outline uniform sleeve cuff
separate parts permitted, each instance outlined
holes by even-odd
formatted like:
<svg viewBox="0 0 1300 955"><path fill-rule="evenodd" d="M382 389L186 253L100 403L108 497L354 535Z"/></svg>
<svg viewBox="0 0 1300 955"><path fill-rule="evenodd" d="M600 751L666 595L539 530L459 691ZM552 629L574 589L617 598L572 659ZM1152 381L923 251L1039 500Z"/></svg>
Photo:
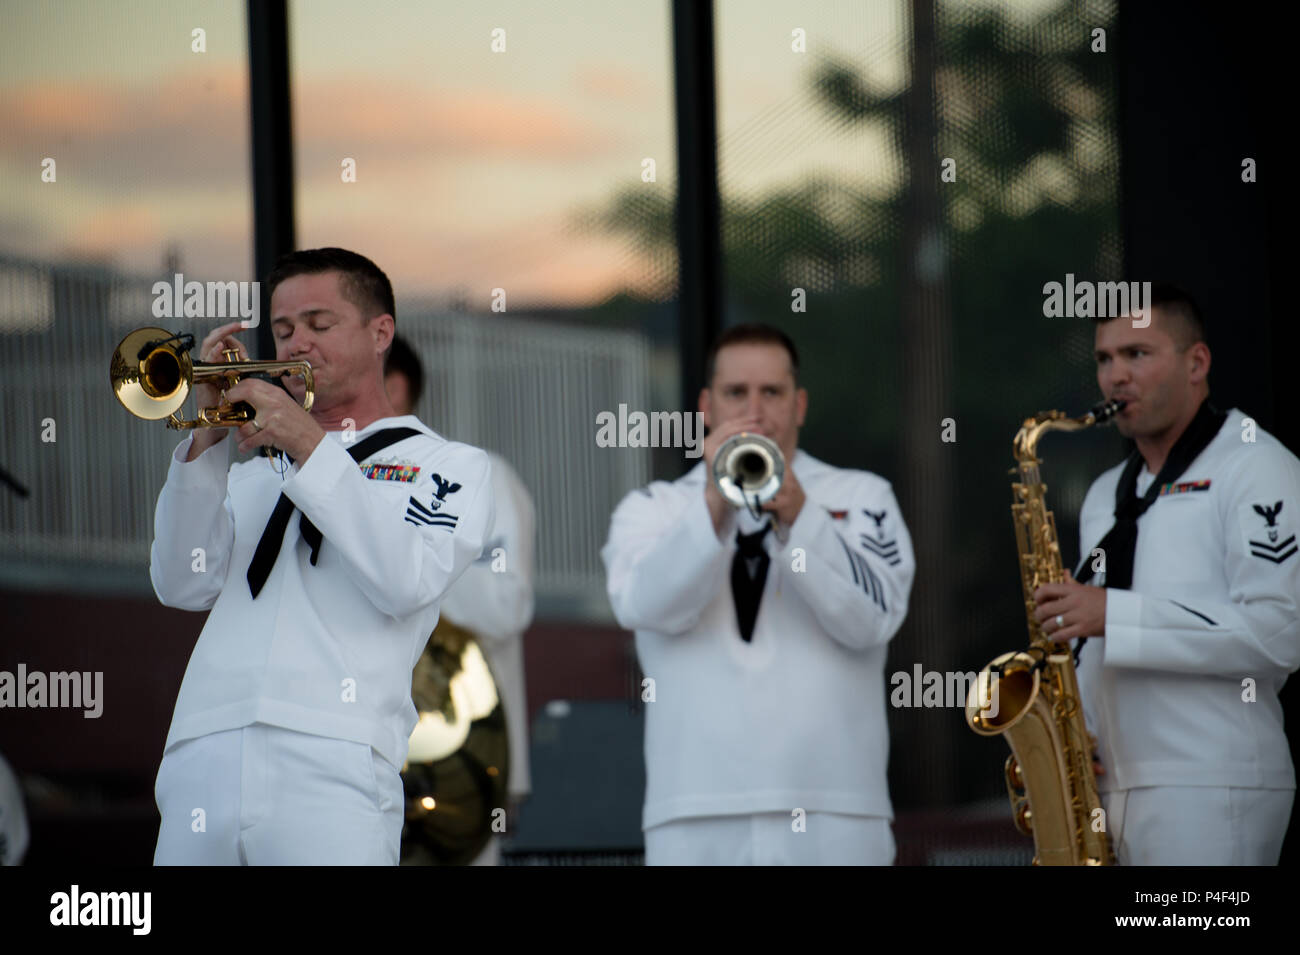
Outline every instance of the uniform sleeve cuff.
<svg viewBox="0 0 1300 955"><path fill-rule="evenodd" d="M195 437L191 434L177 446L171 459L167 481L180 489L195 489L210 486L215 482L224 483L229 469L229 448L233 439L227 437L208 448L193 461L186 461Z"/></svg>
<svg viewBox="0 0 1300 955"><path fill-rule="evenodd" d="M1142 633L1140 625L1142 606L1142 597L1131 590L1107 589L1106 625L1103 643L1105 648L1104 663L1109 666L1131 667L1140 666L1142 662Z"/></svg>
<svg viewBox="0 0 1300 955"><path fill-rule="evenodd" d="M283 491L299 508L305 510L304 505L332 492L349 467L355 467L355 462L343 447L326 436L322 438L305 462L295 462L295 473L285 481Z"/></svg>

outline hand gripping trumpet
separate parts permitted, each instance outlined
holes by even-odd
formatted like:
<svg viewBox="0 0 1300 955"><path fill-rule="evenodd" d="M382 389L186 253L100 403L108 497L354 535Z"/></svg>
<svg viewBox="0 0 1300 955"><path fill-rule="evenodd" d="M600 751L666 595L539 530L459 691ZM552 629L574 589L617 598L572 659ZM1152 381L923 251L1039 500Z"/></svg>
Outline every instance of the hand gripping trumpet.
<svg viewBox="0 0 1300 955"><path fill-rule="evenodd" d="M1005 779L1017 828L1035 839L1035 865L1111 865L1115 863L1092 768L1094 743L1086 728L1070 647L1054 643L1036 620L1034 592L1041 585L1065 580L1053 513L1047 510L1036 450L1039 439L1049 430L1077 431L1110 420L1126 404L1120 400L1100 403L1088 414L1072 420L1059 411L1045 412L1026 420L1012 443L1020 482L1013 484L1013 515L1030 640L1027 650L1002 654L980 672L968 695L964 717L973 731L984 736L1004 734L1012 751L1005 764Z"/></svg>
<svg viewBox="0 0 1300 955"><path fill-rule="evenodd" d="M314 377L307 361L238 361L238 352L232 349L224 350L226 361L212 363L193 361L187 352L193 347L193 335L173 334L161 328L146 326L131 331L117 347L111 360L110 379L117 398L133 415L150 421L168 417L168 428L180 430L199 428L238 427L253 419L255 411L246 401L232 405L225 399L225 391L244 377L276 378L286 375L301 375L305 384L303 411L310 411L314 400ZM198 409L196 419L182 420L176 413L183 405L194 385L201 382L215 384L221 391L220 403L215 407Z"/></svg>

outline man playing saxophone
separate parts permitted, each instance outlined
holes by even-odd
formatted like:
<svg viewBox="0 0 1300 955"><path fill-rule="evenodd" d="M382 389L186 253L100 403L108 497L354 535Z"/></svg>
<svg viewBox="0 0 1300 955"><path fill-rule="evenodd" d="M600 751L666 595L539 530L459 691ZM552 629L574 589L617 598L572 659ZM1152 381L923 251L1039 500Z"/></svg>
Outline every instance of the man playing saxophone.
<svg viewBox="0 0 1300 955"><path fill-rule="evenodd" d="M603 555L611 604L619 624L635 631L640 667L656 688L645 708L647 789L643 814L647 864L891 864L895 853L886 770L888 750L883 671L887 646L904 619L914 568L910 539L889 482L869 472L831 467L797 448L808 395L799 385L798 354L788 336L768 326L737 326L724 332L710 353L699 406L710 432L703 444L703 461L676 482L657 482L628 494L615 510ZM722 442L747 430L772 439L786 464L780 492L752 513L729 504L709 476Z"/></svg>
<svg viewBox="0 0 1300 955"><path fill-rule="evenodd" d="M1106 398L1127 402L1115 424L1136 446L1126 461L1105 472L1091 485L1080 514L1081 566L1074 578L1036 590L1037 618L1054 641L1074 642L1087 723L1098 739L1102 772L1098 779L1109 832L1122 865L1276 865L1291 811L1296 783L1277 695L1289 674L1300 667L1300 563L1296 533L1300 525L1300 460L1240 411L1219 412L1209 401L1210 354L1199 309L1185 292L1171 286L1155 286L1144 326L1131 316L1098 320L1095 336L1098 385Z"/></svg>

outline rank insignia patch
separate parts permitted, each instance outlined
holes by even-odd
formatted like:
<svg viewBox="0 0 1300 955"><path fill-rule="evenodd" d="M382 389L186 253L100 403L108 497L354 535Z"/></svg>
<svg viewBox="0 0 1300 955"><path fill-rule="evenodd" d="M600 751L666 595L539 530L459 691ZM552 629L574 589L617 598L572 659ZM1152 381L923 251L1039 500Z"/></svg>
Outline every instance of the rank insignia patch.
<svg viewBox="0 0 1300 955"><path fill-rule="evenodd" d="M458 515L432 510L411 497L408 501L408 505L404 521L417 525L421 525L441 527L454 531L458 522ZM434 499L433 504L439 503Z"/></svg>
<svg viewBox="0 0 1300 955"><path fill-rule="evenodd" d="M1209 491L1211 484L1211 480L1207 479L1205 480L1174 483L1168 483L1162 486L1158 496L1173 495L1192 492Z"/></svg>
<svg viewBox="0 0 1300 955"><path fill-rule="evenodd" d="M875 533L860 533L859 537L863 548L886 561L892 566L902 564L894 534L885 532L884 524L887 514L885 510L875 512L868 509L863 509L864 515L871 518L874 523Z"/></svg>
<svg viewBox="0 0 1300 955"><path fill-rule="evenodd" d="M1293 515L1289 514L1283 517L1284 508L1282 500L1271 503L1254 503L1242 507L1242 522L1251 556L1277 564L1281 564L1298 553L1297 538L1291 527Z"/></svg>

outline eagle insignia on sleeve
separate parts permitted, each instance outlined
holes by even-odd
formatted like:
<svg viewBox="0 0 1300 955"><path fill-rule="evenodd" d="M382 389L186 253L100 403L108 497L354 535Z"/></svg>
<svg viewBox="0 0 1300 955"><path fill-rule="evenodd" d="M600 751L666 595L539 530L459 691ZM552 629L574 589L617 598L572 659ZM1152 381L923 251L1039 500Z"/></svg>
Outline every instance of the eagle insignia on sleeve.
<svg viewBox="0 0 1300 955"><path fill-rule="evenodd" d="M437 473L432 473L431 478L435 485L435 500L438 502L444 502L447 495L455 492L461 489L462 485L448 480L444 480L441 475ZM436 508L440 504L434 504Z"/></svg>
<svg viewBox="0 0 1300 955"><path fill-rule="evenodd" d="M1254 513L1265 521L1263 529L1255 525L1254 536L1247 535L1247 541L1252 556L1278 564L1283 563L1298 552L1296 533L1285 534L1286 530L1280 519L1284 503L1280 500L1271 505L1258 503L1250 505ZM1267 539L1255 539L1262 536Z"/></svg>
<svg viewBox="0 0 1300 955"><path fill-rule="evenodd" d="M439 473L431 473L430 477L434 486L434 493L428 499L427 504L417 500L415 496L409 497L405 520L411 524L444 527L453 531L456 527L460 517L442 509L448 495L453 494L462 488L461 484L445 479Z"/></svg>

